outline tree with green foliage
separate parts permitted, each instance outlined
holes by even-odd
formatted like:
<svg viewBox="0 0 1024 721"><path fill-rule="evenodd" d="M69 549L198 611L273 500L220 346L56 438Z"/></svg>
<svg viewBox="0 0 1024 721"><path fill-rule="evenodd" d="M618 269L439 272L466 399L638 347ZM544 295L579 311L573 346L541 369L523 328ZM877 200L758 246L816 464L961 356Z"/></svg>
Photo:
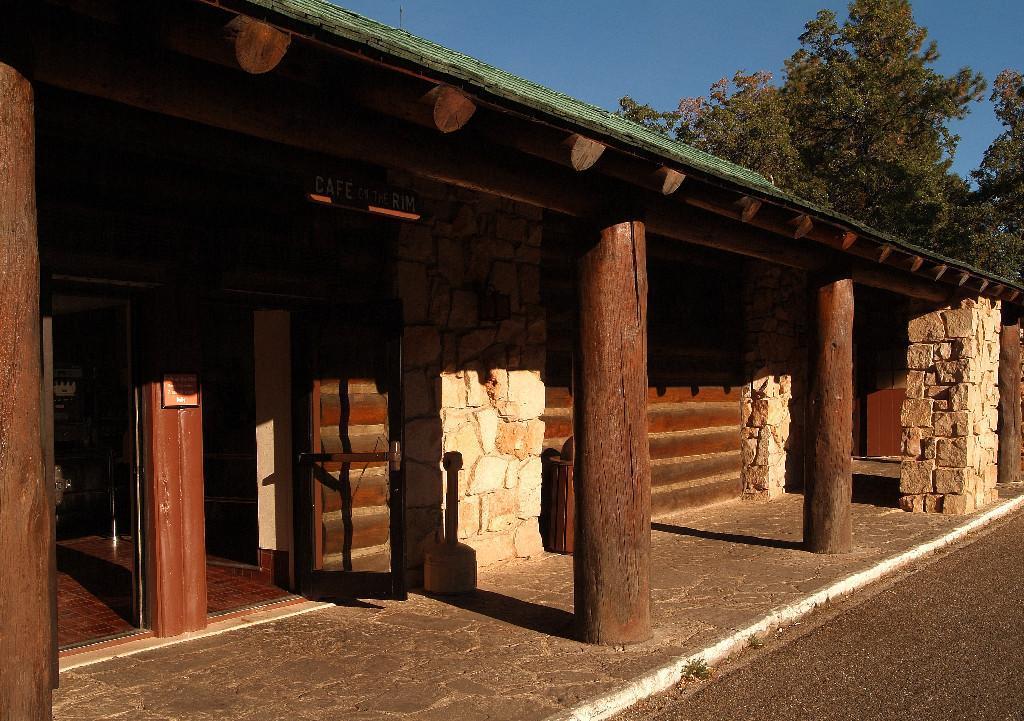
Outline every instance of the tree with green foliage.
<svg viewBox="0 0 1024 721"><path fill-rule="evenodd" d="M1024 235L1024 76L1018 71L1006 69L997 77L991 99L994 104L996 116L1004 126L1004 131L997 137L986 151L981 166L973 175L978 185L978 194L983 201L992 205L999 220L999 231L1019 236Z"/></svg>
<svg viewBox="0 0 1024 721"><path fill-rule="evenodd" d="M730 81L724 78L712 85L708 98L684 98L679 102L680 121L676 130L676 138L710 153L757 171L777 185L812 199L822 200L824 187L803 170L800 156L792 141L792 130L781 91L771 83L772 75L766 72L745 73L740 70Z"/></svg>
<svg viewBox="0 0 1024 721"><path fill-rule="evenodd" d="M954 217L940 239L940 246L952 255L971 259L974 263L1013 280L1019 278L1024 267L1024 77L1019 71L1006 69L996 79L991 97L996 115L1004 125L1004 130L987 149L980 167L972 173L978 189L972 191L963 180L952 203L956 211Z"/></svg>
<svg viewBox="0 0 1024 721"><path fill-rule="evenodd" d="M782 88L793 129L793 140L807 170L827 186L827 204L875 227L922 244L931 245L951 218L951 164L959 138L949 130L949 121L965 117L971 101L981 99L985 86L983 78L966 67L950 77L940 74L931 67L939 57L935 42L927 42L927 31L915 23L908 0L854 0L849 7L849 17L841 26L832 11L821 11L800 36L801 47L786 63L786 81Z"/></svg>
<svg viewBox="0 0 1024 721"><path fill-rule="evenodd" d="M831 207L883 231L1016 277L1020 266L1024 163L1022 157L1024 100L1020 73L1002 73L991 98L1007 130L991 147L981 168L974 176L979 188L975 191L950 169L959 139L950 129L950 122L965 117L972 102L983 98L985 80L967 67L947 77L934 69L939 50L915 21L909 0L852 0L847 19L840 23L835 14L825 9L806 25L798 49L785 63L786 76L781 86L772 85L769 72L736 73L731 83L723 79L713 85L707 98L683 98L675 111L662 112L627 97L620 103L620 112L654 130L762 173L782 189Z"/></svg>

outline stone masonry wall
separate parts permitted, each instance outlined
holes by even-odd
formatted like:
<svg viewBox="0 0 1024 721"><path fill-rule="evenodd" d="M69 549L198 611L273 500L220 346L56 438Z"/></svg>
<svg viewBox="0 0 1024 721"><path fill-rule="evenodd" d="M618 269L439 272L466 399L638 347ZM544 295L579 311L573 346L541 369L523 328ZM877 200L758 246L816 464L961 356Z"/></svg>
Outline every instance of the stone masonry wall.
<svg viewBox="0 0 1024 721"><path fill-rule="evenodd" d="M745 365L748 381L743 390L742 402L743 498L768 500L783 494L787 485L798 485L802 477L802 409L806 369L806 274L800 271L756 260L747 260L743 284L746 337Z"/></svg>
<svg viewBox="0 0 1024 721"><path fill-rule="evenodd" d="M538 522L541 493L541 453L543 441L545 316L540 301L541 209L396 173L391 182L416 190L423 203L423 220L402 225L395 260L396 289L404 308L405 463L407 484L407 547L409 568L421 567L425 546L442 538L444 493L442 459L444 452L461 452L464 464L459 479L459 538L476 549L478 566L543 552ZM480 297L490 291L508 296L511 316L499 322L480 319Z"/></svg>
<svg viewBox="0 0 1024 721"><path fill-rule="evenodd" d="M900 485L900 505L904 510L965 514L996 499L998 368L1000 311L998 303L985 298L965 298L950 307L940 308L916 307L909 323L907 397L902 408L903 452Z"/></svg>

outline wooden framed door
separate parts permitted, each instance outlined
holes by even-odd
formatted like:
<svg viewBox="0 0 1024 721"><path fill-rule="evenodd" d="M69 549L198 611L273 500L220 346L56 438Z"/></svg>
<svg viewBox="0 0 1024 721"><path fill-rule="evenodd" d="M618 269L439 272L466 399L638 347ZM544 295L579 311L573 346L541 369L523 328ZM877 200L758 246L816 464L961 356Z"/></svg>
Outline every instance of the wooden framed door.
<svg viewBox="0 0 1024 721"><path fill-rule="evenodd" d="M405 598L404 479L401 458L402 435L401 390L401 316L397 304L367 306L337 306L327 311L301 313L294 315L295 413L297 463L296 478L296 567L301 594L313 599L364 598Z"/></svg>

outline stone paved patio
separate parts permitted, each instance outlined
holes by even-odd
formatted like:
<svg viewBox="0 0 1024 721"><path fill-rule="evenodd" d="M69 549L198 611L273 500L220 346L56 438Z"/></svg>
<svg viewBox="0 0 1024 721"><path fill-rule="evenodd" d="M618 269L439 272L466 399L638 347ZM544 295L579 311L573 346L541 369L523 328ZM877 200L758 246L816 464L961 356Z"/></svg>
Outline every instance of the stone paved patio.
<svg viewBox="0 0 1024 721"><path fill-rule="evenodd" d="M854 505L855 550L843 557L818 556L798 550L802 497L790 495L766 504L737 501L656 520L654 527L653 591L656 616L655 638L645 644L625 649L589 647L571 640L572 558L551 555L481 573L481 590L476 597L451 602L415 594L406 603L378 602L356 607L334 607L67 671L54 698L54 718L66 721L116 719L156 721L181 720L426 720L540 719L605 691L684 652L692 653L782 605L954 528L974 517L913 514L871 504ZM1001 489L1003 497L1020 493L1021 488Z"/></svg>

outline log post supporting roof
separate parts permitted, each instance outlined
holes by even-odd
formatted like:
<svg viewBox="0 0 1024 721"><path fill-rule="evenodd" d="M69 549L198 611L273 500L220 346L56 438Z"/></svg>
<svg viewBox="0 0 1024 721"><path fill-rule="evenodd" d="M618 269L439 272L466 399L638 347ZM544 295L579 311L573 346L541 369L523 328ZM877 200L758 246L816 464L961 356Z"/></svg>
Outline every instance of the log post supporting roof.
<svg viewBox="0 0 1024 721"><path fill-rule="evenodd" d="M645 641L651 634L650 562L651 479L647 411L647 273L646 242L643 222L627 220L606 226L578 262L579 316L574 366L574 393L576 524L574 559L575 620L580 641L602 644L624 644Z"/></svg>
<svg viewBox="0 0 1024 721"><path fill-rule="evenodd" d="M853 336L854 298L852 279L848 273L841 272L812 279L811 317L812 343L810 350L809 389L807 400L808 435L804 497L804 543L808 550L820 553L846 553L852 549L852 523L851 516L852 494Z"/></svg>
<svg viewBox="0 0 1024 721"><path fill-rule="evenodd" d="M1021 355L1020 316L1017 308L1004 308L1002 315L999 344L998 391L998 483L1012 483L1020 480L1022 431L1021 378Z"/></svg>
<svg viewBox="0 0 1024 721"><path fill-rule="evenodd" d="M28 80L12 67L0 61L0 156L4 164L0 179L0 265L0 372L5 380L0 405L0 599L0 655L3 665L0 675L0 708L5 718L39 721L50 718L51 687L56 687L55 613L52 604L56 591L53 485L45 483L43 444L41 440L40 277L36 218L34 113L33 90Z"/></svg>

